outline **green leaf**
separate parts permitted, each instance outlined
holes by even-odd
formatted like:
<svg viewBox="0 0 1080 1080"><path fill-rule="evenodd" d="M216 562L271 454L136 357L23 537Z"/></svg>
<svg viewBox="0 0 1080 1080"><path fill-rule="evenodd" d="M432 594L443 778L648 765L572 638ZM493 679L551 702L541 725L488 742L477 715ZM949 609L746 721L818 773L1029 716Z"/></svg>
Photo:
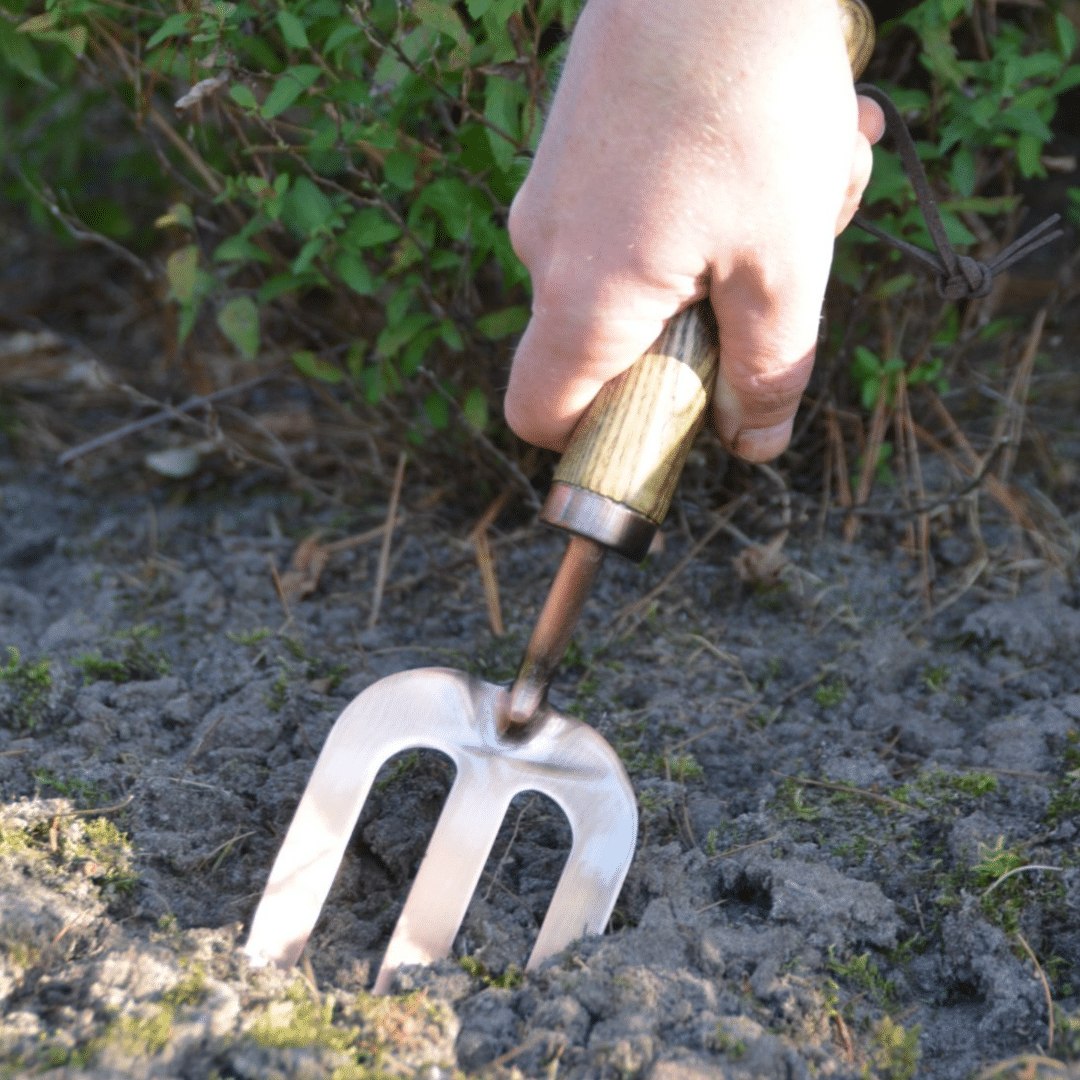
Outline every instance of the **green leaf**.
<svg viewBox="0 0 1080 1080"><path fill-rule="evenodd" d="M376 353L379 357L388 358L396 354L400 349L411 341L420 331L434 322L433 317L426 313L413 313L390 325L386 326L379 336L376 342Z"/></svg>
<svg viewBox="0 0 1080 1080"><path fill-rule="evenodd" d="M291 272L295 275L301 275L310 269L314 261L321 253L327 242L326 236L315 236L305 242L300 251L290 266Z"/></svg>
<svg viewBox="0 0 1080 1080"><path fill-rule="evenodd" d="M448 37L458 45L465 48L471 47L472 41L459 16L452 6L444 0L413 0L412 9L423 24Z"/></svg>
<svg viewBox="0 0 1080 1080"><path fill-rule="evenodd" d="M467 0L467 8L470 16L475 19L481 18L491 6L492 0Z"/></svg>
<svg viewBox="0 0 1080 1080"><path fill-rule="evenodd" d="M528 309L523 306L512 306L483 316L476 321L476 328L481 334L490 339L497 340L522 331L528 323L529 317Z"/></svg>
<svg viewBox="0 0 1080 1080"><path fill-rule="evenodd" d="M146 43L145 47L147 51L151 50L163 41L170 37L186 33L192 17L186 13L176 13L167 17Z"/></svg>
<svg viewBox="0 0 1080 1080"><path fill-rule="evenodd" d="M56 30L45 30L34 33L33 37L38 40L58 42L63 45L76 57L82 57L88 40L88 32L85 26L78 25ZM23 27L19 27L20 32Z"/></svg>
<svg viewBox="0 0 1080 1080"><path fill-rule="evenodd" d="M363 32L361 28L349 21L345 21L333 30L327 39L323 49L324 53L330 53Z"/></svg>
<svg viewBox="0 0 1080 1080"><path fill-rule="evenodd" d="M28 18L16 27L18 33L35 33L55 28L60 12L54 8L41 14Z"/></svg>
<svg viewBox="0 0 1080 1080"><path fill-rule="evenodd" d="M300 18L291 12L284 10L278 12L277 19L278 25L286 42L291 48L305 50L310 48L304 24Z"/></svg>
<svg viewBox="0 0 1080 1080"><path fill-rule="evenodd" d="M320 74L320 69L314 65L297 65L287 69L277 80L264 102L259 114L265 119L271 119L279 115L287 109L308 89L315 83Z"/></svg>
<svg viewBox="0 0 1080 1080"><path fill-rule="evenodd" d="M177 203L170 206L167 213L157 218L154 223L155 227L162 228L172 225L178 225L189 230L194 230L194 220L190 207L182 203Z"/></svg>
<svg viewBox="0 0 1080 1080"><path fill-rule="evenodd" d="M242 84L235 83L229 87L229 95L240 106L245 109L253 110L258 107L258 103L251 89Z"/></svg>
<svg viewBox="0 0 1080 1080"><path fill-rule="evenodd" d="M1057 32L1059 48L1062 56L1066 61L1070 60L1076 51L1077 43L1077 31L1071 20L1059 11L1055 16L1055 27Z"/></svg>
<svg viewBox="0 0 1080 1080"><path fill-rule="evenodd" d="M440 336L439 327L428 327L417 334L408 345L401 356L401 369L408 376L413 376L422 364L430 347Z"/></svg>
<svg viewBox="0 0 1080 1080"><path fill-rule="evenodd" d="M447 428L449 423L449 409L446 401L441 394L433 391L424 401L424 410L432 424L437 430L443 430Z"/></svg>
<svg viewBox="0 0 1080 1080"><path fill-rule="evenodd" d="M482 432L486 429L489 418L488 403L482 388L474 387L467 396L463 404L463 412L468 423L478 432Z"/></svg>
<svg viewBox="0 0 1080 1080"><path fill-rule="evenodd" d="M190 304L194 297L198 264L199 248L192 243L172 253L166 260L166 274L170 289L170 295L182 304Z"/></svg>
<svg viewBox="0 0 1080 1080"><path fill-rule="evenodd" d="M941 5L942 13L946 20L951 20L964 11L968 0L941 0Z"/></svg>
<svg viewBox="0 0 1080 1080"><path fill-rule="evenodd" d="M347 228L340 238L342 246L353 249L362 249L371 247L397 239L401 234L400 228L386 217L382 211L373 206L359 211L350 218Z"/></svg>
<svg viewBox="0 0 1080 1080"><path fill-rule="evenodd" d="M272 262L271 256L242 235L237 235L229 238L222 242L215 250L212 257L214 262L251 261L256 261L268 264Z"/></svg>
<svg viewBox="0 0 1080 1080"><path fill-rule="evenodd" d="M465 184L461 179L444 177L428 185L414 201L410 213L410 223L415 222L421 209L428 205L438 213L451 237L456 240L461 240L479 223L490 219L492 211L491 201L482 192Z"/></svg>
<svg viewBox="0 0 1080 1080"><path fill-rule="evenodd" d="M986 215L993 215L1010 212L1016 208L1022 200L1022 195L1017 195L988 197L976 196L966 198L942 201L938 208L957 212L968 211Z"/></svg>
<svg viewBox="0 0 1080 1080"><path fill-rule="evenodd" d="M489 75L486 80L484 116L499 130L486 129L490 147L498 165L504 171L509 168L521 138L520 110L527 100L527 91L522 83L496 75Z"/></svg>
<svg viewBox="0 0 1080 1080"><path fill-rule="evenodd" d="M1053 133L1034 109L1014 108L1007 109L1001 116L1001 123L1005 127L1023 134L1031 135L1042 143L1048 142L1053 139Z"/></svg>
<svg viewBox="0 0 1080 1080"><path fill-rule="evenodd" d="M328 197L306 176L300 176L284 199L282 209L282 221L300 236L309 236L327 224L333 215L333 207Z"/></svg>
<svg viewBox="0 0 1080 1080"><path fill-rule="evenodd" d="M976 238L962 223L956 215L939 207L941 219L947 235L952 243L958 245L969 245L976 243Z"/></svg>
<svg viewBox="0 0 1080 1080"><path fill-rule="evenodd" d="M292 354L291 359L294 365L301 373L310 378L332 384L340 383L345 377L343 371L328 361L322 359L312 352L308 351L299 351Z"/></svg>
<svg viewBox="0 0 1080 1080"><path fill-rule="evenodd" d="M257 294L257 299L260 304L269 302L285 294L313 286L326 284L324 277L315 271L309 271L300 275L289 273L284 273L273 276L260 288Z"/></svg>
<svg viewBox="0 0 1080 1080"><path fill-rule="evenodd" d="M1024 178L1046 175L1041 162L1042 141L1027 133L1022 133L1017 141L1016 152L1017 163Z"/></svg>
<svg viewBox="0 0 1080 1080"><path fill-rule="evenodd" d="M451 321L447 319L442 322L439 327L439 336L447 347L454 351L461 351L464 347L464 343L460 333L457 328Z"/></svg>
<svg viewBox="0 0 1080 1080"><path fill-rule="evenodd" d="M0 17L0 60L28 79L46 87L52 87L53 83L43 73L38 55L33 45L26 35L18 33L6 20Z"/></svg>
<svg viewBox="0 0 1080 1080"><path fill-rule="evenodd" d="M976 179L976 162L975 157L971 150L963 147L954 154L950 173L953 187L961 196L968 197L972 195L975 187Z"/></svg>
<svg viewBox="0 0 1080 1080"><path fill-rule="evenodd" d="M340 253L335 261L334 267L339 276L349 288L361 295L368 296L373 295L377 288L377 284L368 267L361 259L351 252L346 251Z"/></svg>
<svg viewBox="0 0 1080 1080"><path fill-rule="evenodd" d="M393 151L386 156L383 166L384 178L392 185L404 191L411 191L414 183L416 161L412 156L400 151Z"/></svg>
<svg viewBox="0 0 1080 1080"><path fill-rule="evenodd" d="M258 356L260 340L259 314L257 306L250 296L243 295L229 300L220 310L217 317L217 324L225 336L247 360L253 360Z"/></svg>
<svg viewBox="0 0 1080 1080"><path fill-rule="evenodd" d="M886 299L905 291L917 281L912 273L903 273L887 280L877 287L872 294L875 299Z"/></svg>

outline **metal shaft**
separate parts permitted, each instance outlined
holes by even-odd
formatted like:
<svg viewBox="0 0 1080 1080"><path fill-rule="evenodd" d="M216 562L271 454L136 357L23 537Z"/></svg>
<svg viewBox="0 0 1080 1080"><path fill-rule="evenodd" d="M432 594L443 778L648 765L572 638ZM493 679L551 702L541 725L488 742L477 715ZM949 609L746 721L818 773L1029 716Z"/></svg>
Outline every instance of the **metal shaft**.
<svg viewBox="0 0 1080 1080"><path fill-rule="evenodd" d="M586 598L603 562L605 547L593 540L573 534L548 594L508 697L505 714L500 719L501 734L522 732L545 702L550 684L568 646Z"/></svg>

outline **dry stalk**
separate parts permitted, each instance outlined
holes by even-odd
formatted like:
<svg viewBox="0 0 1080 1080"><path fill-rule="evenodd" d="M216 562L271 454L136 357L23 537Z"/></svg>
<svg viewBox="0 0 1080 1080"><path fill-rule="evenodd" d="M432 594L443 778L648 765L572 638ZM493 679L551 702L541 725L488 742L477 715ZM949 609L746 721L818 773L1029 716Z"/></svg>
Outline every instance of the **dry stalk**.
<svg viewBox="0 0 1080 1080"><path fill-rule="evenodd" d="M505 632L496 567L487 533L510 497L510 490L505 488L484 513L470 534L474 546L491 627L494 634L501 637Z"/></svg>
<svg viewBox="0 0 1080 1080"><path fill-rule="evenodd" d="M852 506L852 497L850 479L847 466L846 451L836 408L830 404L826 410L826 417L831 455L835 476L837 495L841 508L848 509Z"/></svg>
<svg viewBox="0 0 1080 1080"><path fill-rule="evenodd" d="M393 526L397 519L398 506L408 454L401 450L398 458L379 557L371 611L367 629L372 630L377 624L384 592L389 566L391 546L393 534Z"/></svg>
<svg viewBox="0 0 1080 1080"><path fill-rule="evenodd" d="M730 519L745 500L745 496L739 496L724 506L704 536L696 542L670 572L651 590L644 596L626 605L617 613L613 622L614 636L637 625L649 610L652 605L673 583L712 540L728 526Z"/></svg>
<svg viewBox="0 0 1080 1080"><path fill-rule="evenodd" d="M1047 1052L1052 1051L1055 1037L1055 1026L1054 1007L1051 993L1047 978L1033 951L1018 929L1015 935L1034 965L1038 977L1042 985L1045 995L1048 1013L1048 1039Z"/></svg>
<svg viewBox="0 0 1080 1080"><path fill-rule="evenodd" d="M998 476L1001 483L1006 484L1015 462L1021 440L1026 416L1026 405L1034 362L1043 333L1048 310L1044 306L1036 315L1008 391L1007 398L1009 405L1007 412L1000 418L995 428L994 444L1003 439L1007 440L1000 462Z"/></svg>
<svg viewBox="0 0 1080 1080"><path fill-rule="evenodd" d="M887 422L887 413L885 388L882 387L875 405L871 420L870 430L863 455L862 466L854 502L854 506L863 506L867 501L872 489ZM845 543L851 543L857 534L859 525L858 518L850 514L844 523L843 536Z"/></svg>

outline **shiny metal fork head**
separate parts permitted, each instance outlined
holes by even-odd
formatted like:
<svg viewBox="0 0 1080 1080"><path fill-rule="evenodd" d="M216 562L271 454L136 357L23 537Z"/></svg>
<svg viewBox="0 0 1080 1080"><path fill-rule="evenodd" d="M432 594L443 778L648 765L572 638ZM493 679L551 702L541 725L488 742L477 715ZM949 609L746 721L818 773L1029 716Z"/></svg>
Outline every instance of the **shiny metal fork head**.
<svg viewBox="0 0 1080 1080"><path fill-rule="evenodd" d="M523 737L500 736L497 719L506 708L506 690L450 669L432 668L390 675L367 688L346 707L331 729L275 862L252 923L245 951L255 965L296 963L318 918L379 767L396 752L423 746L444 752L455 762L456 776L394 931L372 990L385 994L394 971L404 964L425 964L448 956L511 799L522 791L538 791L552 798L567 815L573 834L571 850L525 969L532 969L577 938L603 932L633 857L637 830L637 805L625 769L611 746L590 726L545 708Z"/></svg>

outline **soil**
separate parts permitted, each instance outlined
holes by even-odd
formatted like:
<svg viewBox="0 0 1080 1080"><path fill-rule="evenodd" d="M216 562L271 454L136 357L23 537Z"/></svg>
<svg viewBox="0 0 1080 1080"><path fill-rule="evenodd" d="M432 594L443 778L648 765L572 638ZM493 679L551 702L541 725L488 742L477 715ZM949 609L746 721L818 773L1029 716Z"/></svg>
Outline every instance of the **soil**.
<svg viewBox="0 0 1080 1080"><path fill-rule="evenodd" d="M659 551L640 567L609 557L552 695L557 706L592 722L626 762L642 810L638 850L606 935L580 941L527 976L520 973L569 846L569 827L555 803L526 793L512 804L450 958L430 968L403 968L388 999L366 993L453 776L449 764L433 751L394 758L376 783L300 967L251 970L241 952L246 927L322 741L345 704L373 680L414 667L450 665L497 682L510 677L565 542L539 528L495 530L492 541L507 633L493 636L468 531L425 488L406 485L379 622L367 630L379 540L331 556L315 590L283 607L275 586L303 538L320 528L324 543L380 525L387 506L320 509L278 485L163 483L113 490L7 457L0 459L0 645L11 650L0 686L0 1075L16 1076L301 1078L398 1076L651 1077L969 1077L995 1063L1031 1075L1080 1075L1066 1060L1080 1055L1080 884L1076 816L1080 806L1080 596L1069 577L1036 560L964 589L972 544L960 533L935 539L942 609L929 618L897 525L870 523L846 546L794 497L785 565L773 582L743 583L731 566L743 545L722 531L646 606L630 607L667 578L712 518L686 498ZM774 536L784 507L765 498L737 524L761 541ZM1008 546L1008 526L983 523L987 543Z"/></svg>

